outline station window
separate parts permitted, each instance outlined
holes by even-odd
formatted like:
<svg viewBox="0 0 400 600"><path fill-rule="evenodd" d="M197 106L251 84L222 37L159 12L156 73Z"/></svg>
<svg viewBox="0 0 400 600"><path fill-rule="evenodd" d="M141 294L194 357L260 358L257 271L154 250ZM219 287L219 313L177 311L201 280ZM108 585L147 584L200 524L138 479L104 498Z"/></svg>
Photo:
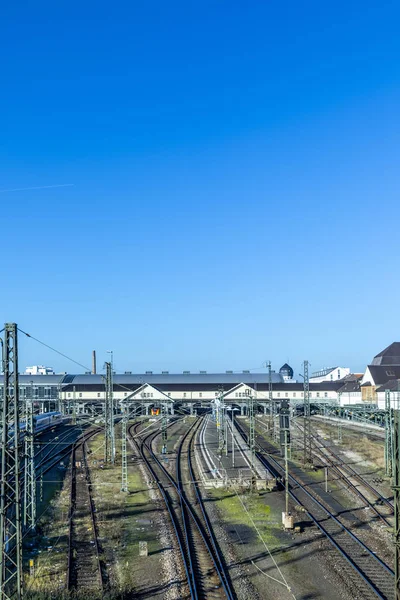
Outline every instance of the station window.
<svg viewBox="0 0 400 600"><path fill-rule="evenodd" d="M326 398L328 397L328 393L326 391L324 394L325 399Z"/></svg>
<svg viewBox="0 0 400 600"><path fill-rule="evenodd" d="M68 393L68 397L70 398L71 397L71 393Z"/></svg>
<svg viewBox="0 0 400 600"><path fill-rule="evenodd" d="M125 392L124 394L125 398L127 396L127 392Z"/></svg>
<svg viewBox="0 0 400 600"><path fill-rule="evenodd" d="M79 397L81 398L82 397L82 393L79 393Z"/></svg>
<svg viewBox="0 0 400 600"><path fill-rule="evenodd" d="M294 392L293 395L293 397L296 397L296 392Z"/></svg>
<svg viewBox="0 0 400 600"><path fill-rule="evenodd" d="M201 398L202 398L202 394L200 391L199 396Z"/></svg>
<svg viewBox="0 0 400 600"><path fill-rule="evenodd" d="M318 398L320 397L320 393L318 391L316 394L317 399Z"/></svg>
<svg viewBox="0 0 400 600"><path fill-rule="evenodd" d="M218 397L218 393L219 394L217 390L215 393L215 397ZM238 397L238 395L236 392L236 397Z"/></svg>
<svg viewBox="0 0 400 600"><path fill-rule="evenodd" d="M304 392L301 392L301 397L305 396L304 395Z"/></svg>
<svg viewBox="0 0 400 600"><path fill-rule="evenodd" d="M184 399L185 397L186 399L186 395L187 395L185 391L183 394Z"/></svg>
<svg viewBox="0 0 400 600"><path fill-rule="evenodd" d="M236 391L235 395L236 399L238 397L238 393ZM218 393L216 391L215 393L216 397Z"/></svg>
<svg viewBox="0 0 400 600"><path fill-rule="evenodd" d="M286 397L288 397L288 393L286 391L285 396Z"/></svg>
<svg viewBox="0 0 400 600"><path fill-rule="evenodd" d="M97 393L97 397L100 398L101 394L99 393Z"/></svg>
<svg viewBox="0 0 400 600"><path fill-rule="evenodd" d="M277 396L280 397L280 392L279 393L278 391Z"/></svg>

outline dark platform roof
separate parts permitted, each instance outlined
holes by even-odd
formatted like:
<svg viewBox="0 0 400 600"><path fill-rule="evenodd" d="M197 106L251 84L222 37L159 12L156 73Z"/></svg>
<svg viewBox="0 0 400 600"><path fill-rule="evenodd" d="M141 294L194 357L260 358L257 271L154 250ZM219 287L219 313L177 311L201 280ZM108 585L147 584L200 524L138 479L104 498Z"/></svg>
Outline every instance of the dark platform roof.
<svg viewBox="0 0 400 600"><path fill-rule="evenodd" d="M391 344L381 352L375 356L371 364L375 366L388 365L393 365L400 366L400 342L395 342Z"/></svg>

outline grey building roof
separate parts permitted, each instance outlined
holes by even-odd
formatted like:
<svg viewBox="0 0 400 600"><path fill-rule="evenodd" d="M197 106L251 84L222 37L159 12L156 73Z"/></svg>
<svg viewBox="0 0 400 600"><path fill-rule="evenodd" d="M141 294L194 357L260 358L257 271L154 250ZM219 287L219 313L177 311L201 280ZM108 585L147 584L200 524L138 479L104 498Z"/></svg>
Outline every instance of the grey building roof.
<svg viewBox="0 0 400 600"><path fill-rule="evenodd" d="M396 391L400 391L400 378L398 379L394 379L387 382L375 390L378 392L384 392L385 390Z"/></svg>
<svg viewBox="0 0 400 600"><path fill-rule="evenodd" d="M63 383L66 376L66 374L62 374L40 375L20 374L19 379L20 385L29 386L32 380L34 386L56 386L60 383ZM0 375L0 385L4 382L4 375Z"/></svg>
<svg viewBox="0 0 400 600"><path fill-rule="evenodd" d="M147 383L151 385L159 386L165 384L171 385L176 384L180 386L193 384L234 385L238 383L268 383L269 377L267 373L240 373L218 373L214 374L210 373L167 374L163 373L159 374L155 373L133 374L115 374L113 378L115 384L130 385ZM104 384L104 376L100 374L95 375L89 374L85 375L67 375L63 383L72 385L87 384ZM273 372L271 378L273 383L283 382L280 374Z"/></svg>
<svg viewBox="0 0 400 600"><path fill-rule="evenodd" d="M360 392L361 390L360 386L360 382L356 380L348 380L344 385L338 389L338 393L342 394L343 393L356 392Z"/></svg>
<svg viewBox="0 0 400 600"><path fill-rule="evenodd" d="M391 344L381 352L375 356L371 364L377 366L383 365L387 365L400 366L400 342L395 342Z"/></svg>

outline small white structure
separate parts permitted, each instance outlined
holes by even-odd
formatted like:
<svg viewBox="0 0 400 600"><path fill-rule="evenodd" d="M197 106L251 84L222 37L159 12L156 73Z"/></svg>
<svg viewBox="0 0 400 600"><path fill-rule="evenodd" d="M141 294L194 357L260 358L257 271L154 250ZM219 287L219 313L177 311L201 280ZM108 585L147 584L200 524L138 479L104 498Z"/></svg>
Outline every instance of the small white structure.
<svg viewBox="0 0 400 600"><path fill-rule="evenodd" d="M337 366L333 367L325 368L319 371L313 373L309 379L310 383L320 383L328 381L337 381L345 377L350 374L350 368L346 368Z"/></svg>
<svg viewBox="0 0 400 600"><path fill-rule="evenodd" d="M52 367L46 367L42 365L36 365L34 366L26 367L25 372L25 374L30 375L54 375L55 373Z"/></svg>

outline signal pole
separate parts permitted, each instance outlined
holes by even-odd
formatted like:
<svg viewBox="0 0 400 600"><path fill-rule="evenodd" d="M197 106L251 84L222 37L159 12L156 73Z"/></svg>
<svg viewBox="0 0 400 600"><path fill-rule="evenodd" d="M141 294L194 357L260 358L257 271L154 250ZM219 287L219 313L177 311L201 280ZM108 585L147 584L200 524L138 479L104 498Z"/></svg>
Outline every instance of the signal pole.
<svg viewBox="0 0 400 600"><path fill-rule="evenodd" d="M129 416L128 408L125 402L122 405L122 422L121 445L122 463L122 467L121 492L128 492L128 478L127 455L127 427Z"/></svg>
<svg viewBox="0 0 400 600"><path fill-rule="evenodd" d="M309 363L306 359L303 364L304 366L304 380L303 384L304 394L304 451L303 462L304 466L312 464L312 455L311 432L310 407L309 382Z"/></svg>
<svg viewBox="0 0 400 600"><path fill-rule="evenodd" d="M21 599L23 592L22 551L20 458L19 401L18 352L17 327L16 323L6 323L4 330L3 359L4 382L1 421L2 425L1 440L0 506L0 600Z"/></svg>
<svg viewBox="0 0 400 600"><path fill-rule="evenodd" d="M33 404L32 400L26 400L25 421L26 425L25 434L25 468L24 491L24 500L23 521L24 529L34 531L36 526L36 471L34 457L34 436L33 413Z"/></svg>

